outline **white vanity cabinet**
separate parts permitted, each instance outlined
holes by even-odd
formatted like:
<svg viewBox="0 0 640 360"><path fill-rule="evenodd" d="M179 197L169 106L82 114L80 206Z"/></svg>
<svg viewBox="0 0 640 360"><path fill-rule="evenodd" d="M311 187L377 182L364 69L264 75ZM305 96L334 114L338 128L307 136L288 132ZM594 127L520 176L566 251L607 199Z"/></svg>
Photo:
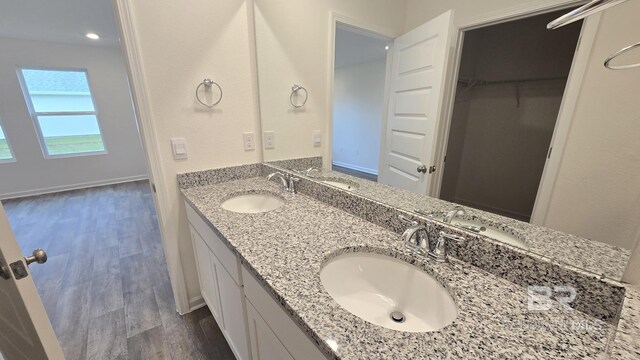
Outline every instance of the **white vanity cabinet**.
<svg viewBox="0 0 640 360"><path fill-rule="evenodd" d="M286 359L311 360L326 360L326 358L311 340L271 296L267 293L253 276L243 267L242 272L245 283L245 293L247 304L251 345L255 360Z"/></svg>
<svg viewBox="0 0 640 360"><path fill-rule="evenodd" d="M187 204L187 212L196 260L201 292L204 299L231 348L236 358L240 360L251 360L251 355L247 327L247 314L245 305L239 260L204 222L200 216Z"/></svg>
<svg viewBox="0 0 640 360"><path fill-rule="evenodd" d="M239 260L187 202L186 207L197 265L199 279L202 295L237 359L270 360L322 360L327 359L290 317L247 270L241 266Z"/></svg>

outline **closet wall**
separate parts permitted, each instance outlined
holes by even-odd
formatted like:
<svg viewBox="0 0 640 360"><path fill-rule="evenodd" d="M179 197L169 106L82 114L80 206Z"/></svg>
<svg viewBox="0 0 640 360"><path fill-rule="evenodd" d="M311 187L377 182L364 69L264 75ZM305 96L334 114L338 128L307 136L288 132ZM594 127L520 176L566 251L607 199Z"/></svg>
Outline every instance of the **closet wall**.
<svg viewBox="0 0 640 360"><path fill-rule="evenodd" d="M546 30L545 24L560 14L553 13L470 31L465 34L464 45L455 104L449 138L441 198L522 220L529 221L548 149L550 143L580 30L581 22L552 32ZM513 80L525 80L521 82L509 82Z"/></svg>

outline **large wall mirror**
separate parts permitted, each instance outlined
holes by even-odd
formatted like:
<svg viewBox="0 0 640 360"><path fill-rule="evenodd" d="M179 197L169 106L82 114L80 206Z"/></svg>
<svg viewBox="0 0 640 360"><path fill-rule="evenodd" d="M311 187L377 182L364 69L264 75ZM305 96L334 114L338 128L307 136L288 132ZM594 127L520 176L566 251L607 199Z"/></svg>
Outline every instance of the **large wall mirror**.
<svg viewBox="0 0 640 360"><path fill-rule="evenodd" d="M640 9L634 1L555 30L547 30L546 24L582 3L562 0L556 7L534 8L516 14L497 3L478 6L475 2L331 0L311 1L255 0L255 23L260 102L265 162L322 156L322 167L314 170L302 165L296 170L311 178L409 211L413 211L598 274L620 280L640 230L640 104L634 97L640 83L640 69L617 73L601 66L608 54L635 40L628 30L634 25L631 13Z"/></svg>

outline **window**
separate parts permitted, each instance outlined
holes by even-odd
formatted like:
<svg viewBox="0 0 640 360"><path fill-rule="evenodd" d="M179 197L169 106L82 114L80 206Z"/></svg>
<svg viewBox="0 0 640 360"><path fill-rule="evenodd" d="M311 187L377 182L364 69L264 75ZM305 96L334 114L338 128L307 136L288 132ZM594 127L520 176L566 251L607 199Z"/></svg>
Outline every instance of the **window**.
<svg viewBox="0 0 640 360"><path fill-rule="evenodd" d="M13 160L13 157L11 149L5 135L3 131L2 124L0 124L0 162L3 162L9 160Z"/></svg>
<svg viewBox="0 0 640 360"><path fill-rule="evenodd" d="M45 156L53 157L86 154L105 153L105 148L100 129L97 113L95 109L87 77L86 70L59 70L21 69L20 73L25 97L37 129Z"/></svg>

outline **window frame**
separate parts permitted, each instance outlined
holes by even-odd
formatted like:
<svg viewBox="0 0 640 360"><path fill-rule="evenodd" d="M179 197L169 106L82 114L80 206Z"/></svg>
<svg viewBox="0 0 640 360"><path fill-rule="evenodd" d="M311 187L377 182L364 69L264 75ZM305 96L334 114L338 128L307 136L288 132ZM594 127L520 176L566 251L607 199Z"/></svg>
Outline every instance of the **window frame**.
<svg viewBox="0 0 640 360"><path fill-rule="evenodd" d="M24 66L18 66L16 70L23 95L26 104L39 141L44 158L48 159L65 158L87 156L101 155L108 154L107 146L102 128L98 110L90 80L88 70L84 68L58 67ZM64 71L71 72L83 72L86 78L90 96L94 110L92 111L60 111L38 112L36 111L23 74L22 70ZM64 154L51 155L49 153L45 139L43 135L38 116L83 116L90 115L95 116L97 124L100 134L104 150L100 151L81 152Z"/></svg>
<svg viewBox="0 0 640 360"><path fill-rule="evenodd" d="M8 135L6 131L6 127L5 127L2 119L0 116L0 128L4 135L11 155L11 158L5 159L0 159L0 164L9 163L13 163L17 162L16 156L12 146Z"/></svg>

